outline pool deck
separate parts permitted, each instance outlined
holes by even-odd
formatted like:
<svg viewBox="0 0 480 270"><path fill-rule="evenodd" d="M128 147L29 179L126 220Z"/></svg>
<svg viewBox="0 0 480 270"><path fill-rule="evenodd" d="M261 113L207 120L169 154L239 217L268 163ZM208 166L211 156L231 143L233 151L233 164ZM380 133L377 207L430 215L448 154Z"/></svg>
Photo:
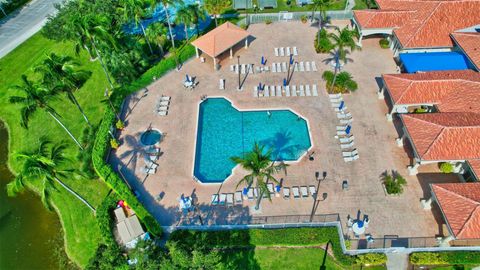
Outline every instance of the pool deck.
<svg viewBox="0 0 480 270"><path fill-rule="evenodd" d="M259 63L261 56L265 56L269 62L288 61L286 57L274 57L274 47L296 46L299 52L298 61L315 61L319 71L294 73L291 85L316 84L319 88L319 97L281 97L253 98L253 87L260 82L280 86L286 73L274 73L250 74L244 84L244 91L237 91L238 75L230 71L229 64L236 64L237 58L229 59L227 53L220 63L223 67L218 71L213 71L211 58L204 63L195 58L184 65L181 71L169 73L149 86L147 92L139 91L127 99L124 112L127 127L119 134L122 145L109 159L115 168L122 167L121 171L133 188L139 192L146 207L163 225L174 225L182 219L178 201L182 193L187 196L194 194L198 198L203 222L212 224L229 218L232 224L248 221L252 216L310 215L313 199L285 199L274 197L271 202L263 199L260 213L252 213L253 201L246 201L234 207L209 206L211 195L215 193L233 193L243 187L236 188L237 183L245 173L238 166L223 184L200 184L193 179L193 169L198 107L202 95L228 97L238 109L290 108L306 118L309 122L315 160L310 162L306 157L288 167L288 175L278 174L277 179L284 178L283 186L316 185L315 172L328 171L327 179L320 186L319 194L328 193L327 199L319 203L317 214L339 213L344 224L348 215L356 217L358 212L368 215L371 221L367 232L376 237L387 235L397 235L401 237L432 237L439 233L442 218L436 205L431 211L424 211L420 205L420 198L429 197L428 183L460 181L455 175L440 174L435 165L420 167L420 175L409 177L405 166L410 164L409 151L396 146L395 139L398 135L395 126L386 120L387 107L384 100L377 99L378 82L381 74L397 72L390 50L379 48L378 39L367 39L363 41L363 50L350 55L354 61L345 65L345 70L351 73L360 86L356 93L343 97L354 118L352 131L355 137L355 146L358 150L360 159L349 164L343 161L338 140L334 138L337 121L336 115L328 100L321 74L330 67L322 62L328 55L315 53L312 45L317 28L298 22L282 22L269 25L261 24L251 25L248 30L254 38L249 48L238 47L234 54L240 57L241 63ZM140 134L150 126L167 134L160 145L161 152L157 174L147 176L139 172L144 163L139 142ZM407 179L408 184L403 194L397 197L386 197L379 176L386 170L396 170ZM158 116L153 112L156 101L160 95L167 95L172 97L168 116ZM193 92L182 87L186 73L195 77L199 84ZM226 80L226 90L218 90L220 77ZM349 180L349 191L343 191L341 185L343 180ZM337 26L347 25L348 21L334 21ZM163 193L163 198L158 201L154 198ZM285 31L286 27L296 31Z"/></svg>

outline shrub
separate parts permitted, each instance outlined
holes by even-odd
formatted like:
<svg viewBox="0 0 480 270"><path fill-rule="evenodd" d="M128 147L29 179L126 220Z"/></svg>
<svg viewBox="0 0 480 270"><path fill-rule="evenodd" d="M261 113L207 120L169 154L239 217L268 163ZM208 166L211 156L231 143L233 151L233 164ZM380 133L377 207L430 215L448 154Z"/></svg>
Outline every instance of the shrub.
<svg viewBox="0 0 480 270"><path fill-rule="evenodd" d="M385 38L383 38L379 40L379 44L381 48L388 49L390 45L390 42Z"/></svg>
<svg viewBox="0 0 480 270"><path fill-rule="evenodd" d="M326 29L321 29L317 34L314 42L314 46L317 53L327 53L332 50L334 46L328 36L328 33Z"/></svg>
<svg viewBox="0 0 480 270"><path fill-rule="evenodd" d="M272 23L272 20L270 19L266 19L265 21L265 25L266 24L268 25Z"/></svg>
<svg viewBox="0 0 480 270"><path fill-rule="evenodd" d="M113 139L110 139L110 144L111 148L116 149L120 148L119 147L119 143L118 140L114 139L116 138L111 138Z"/></svg>
<svg viewBox="0 0 480 270"><path fill-rule="evenodd" d="M241 23L243 24L240 24L240 28L244 29L245 31L248 27L249 26L245 23Z"/></svg>
<svg viewBox="0 0 480 270"><path fill-rule="evenodd" d="M116 128L120 130L124 128L125 126L123 121L122 120L118 120L116 123Z"/></svg>
<svg viewBox="0 0 480 270"><path fill-rule="evenodd" d="M372 265L382 265L386 263L387 262L387 258L385 254L381 253L368 253L366 254L362 254L357 256L355 260L355 264L359 265L363 265L367 266Z"/></svg>
<svg viewBox="0 0 480 270"><path fill-rule="evenodd" d="M403 191L403 186L406 185L406 180L399 174L395 172L390 175L387 171L383 175L383 182L385 186L386 190L388 194L401 194Z"/></svg>
<svg viewBox="0 0 480 270"><path fill-rule="evenodd" d="M452 164L447 162L444 162L440 164L440 171L444 173L452 173L454 168Z"/></svg>
<svg viewBox="0 0 480 270"><path fill-rule="evenodd" d="M417 265L441 265L454 264L475 265L480 264L480 252L476 251L451 251L447 252L424 252L412 253L410 256L410 263Z"/></svg>
<svg viewBox="0 0 480 270"><path fill-rule="evenodd" d="M333 88L331 87L335 76L334 72L328 70L323 73L322 77L326 82L326 87L328 92L331 93L340 93L353 92L358 89L358 85L357 84L349 73L345 71L341 72L338 73L335 79L335 84Z"/></svg>
<svg viewBox="0 0 480 270"><path fill-rule="evenodd" d="M414 113L426 113L427 111L427 109L425 108L416 108L414 111Z"/></svg>
<svg viewBox="0 0 480 270"><path fill-rule="evenodd" d="M302 23L305 23L303 24L307 23L308 19L308 16L306 15L302 15L300 18Z"/></svg>

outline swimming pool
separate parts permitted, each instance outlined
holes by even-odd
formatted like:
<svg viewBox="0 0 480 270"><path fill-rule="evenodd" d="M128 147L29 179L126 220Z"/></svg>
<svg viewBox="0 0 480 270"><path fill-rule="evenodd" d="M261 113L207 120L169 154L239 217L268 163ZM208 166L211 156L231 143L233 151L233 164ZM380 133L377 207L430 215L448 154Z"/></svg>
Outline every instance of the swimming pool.
<svg viewBox="0 0 480 270"><path fill-rule="evenodd" d="M161 138L161 134L160 131L153 129L152 130L148 130L143 133L140 138L142 144L147 146L154 145L159 142Z"/></svg>
<svg viewBox="0 0 480 270"><path fill-rule="evenodd" d="M463 53L457 52L428 52L424 53L401 53L399 56L405 70L409 73L413 73L421 71L425 72L428 71L451 70L463 70L468 69L472 67L469 61Z"/></svg>
<svg viewBox="0 0 480 270"><path fill-rule="evenodd" d="M311 146L308 124L306 120L289 110L238 111L226 98L208 98L199 105L199 112L194 169L194 176L203 183L220 183L230 176L235 165L230 159L233 156L241 156L252 149L255 142L265 145L265 151L269 148L273 149L272 160L294 161L299 159Z"/></svg>

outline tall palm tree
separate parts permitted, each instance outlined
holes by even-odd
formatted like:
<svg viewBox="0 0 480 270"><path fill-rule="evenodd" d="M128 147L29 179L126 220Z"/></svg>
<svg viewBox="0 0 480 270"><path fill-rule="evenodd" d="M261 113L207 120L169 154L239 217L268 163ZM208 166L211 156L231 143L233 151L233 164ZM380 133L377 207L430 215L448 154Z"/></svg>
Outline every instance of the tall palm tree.
<svg viewBox="0 0 480 270"><path fill-rule="evenodd" d="M167 41L168 40L166 36L168 31L167 27L165 27L163 23L159 22L157 22L149 25L146 30L146 33L150 40L152 40L158 47L160 51L160 56L164 56L164 47Z"/></svg>
<svg viewBox="0 0 480 270"><path fill-rule="evenodd" d="M175 48L175 43L173 34L172 27L170 19L170 15L168 11L168 6L171 5L179 5L183 4L183 1L181 0L150 0L152 9L153 8L155 8L157 4L157 1L161 4L164 10L166 17L168 27L169 31L170 39L172 44L172 48L176 49Z"/></svg>
<svg viewBox="0 0 480 270"><path fill-rule="evenodd" d="M214 16L215 21L215 25L218 26L217 17L227 9L231 7L231 1L229 0L205 0L204 2L204 6L208 13Z"/></svg>
<svg viewBox="0 0 480 270"><path fill-rule="evenodd" d="M205 20L206 18L206 12L205 8L201 5L197 4L191 4L187 6L193 16L193 23L195 24L197 35L200 36L199 24L201 20Z"/></svg>
<svg viewBox="0 0 480 270"><path fill-rule="evenodd" d="M64 143L54 144L43 138L41 138L38 148L36 150L27 152L21 152L14 155L17 160L23 163L21 171L14 180L7 185L7 191L9 196L14 196L25 189L26 181L32 181L41 180L41 191L40 189L41 200L46 207L50 210L52 209L49 198L50 194L56 190L54 183L58 183L59 184L83 203L95 213L95 208L77 193L64 183L60 178L71 177L75 170L67 169L62 169L67 160L64 154L66 147Z"/></svg>
<svg viewBox="0 0 480 270"><path fill-rule="evenodd" d="M4 9L4 5L6 6L7 3L8 5L9 0L0 0L0 9L6 18L7 14Z"/></svg>
<svg viewBox="0 0 480 270"><path fill-rule="evenodd" d="M88 78L92 72L76 69L79 66L78 62L74 61L72 57L68 56L59 56L53 53L51 53L41 64L35 67L35 71L43 74L43 83L51 88L58 87L60 91L65 93L67 97L79 110L87 124L92 127L91 123L78 102L74 94Z"/></svg>
<svg viewBox="0 0 480 270"><path fill-rule="evenodd" d="M336 80L337 74L340 69L341 65L340 61L343 61L345 64L348 60L347 54L356 50L361 50L361 47L357 44L355 39L358 38L358 32L355 30L350 30L347 26L342 29L336 29L336 32L329 34L332 41L334 49L331 53L334 57L335 64L333 81L331 87L332 92Z"/></svg>
<svg viewBox="0 0 480 270"><path fill-rule="evenodd" d="M17 85L12 87L13 89L18 91L23 92L24 96L10 96L9 102L13 104L20 104L22 107L20 111L21 115L21 126L28 129L28 124L31 116L38 110L43 110L57 122L68 134L81 150L83 150L82 146L68 129L62 122L59 118L59 114L49 105L49 102L53 100L56 96L57 92L52 90L48 90L42 85L28 80L26 76L22 74L22 85Z"/></svg>
<svg viewBox="0 0 480 270"><path fill-rule="evenodd" d="M232 157L231 159L235 164L240 164L242 168L250 172L249 174L244 177L238 182L237 187L244 184L248 187L255 186L260 191L255 208L257 211L259 208L261 200L265 193L269 200L271 200L271 196L267 186L268 182L279 183L273 175L274 174L284 170L285 174L287 165L282 162L277 164L271 161L272 150L264 151L264 147L255 142L252 151L245 153L243 157Z"/></svg>
<svg viewBox="0 0 480 270"><path fill-rule="evenodd" d="M331 0L313 0L312 3L311 7L312 11L312 22L313 20L315 11L319 10L318 29L319 31L323 28L324 20L326 20L327 16L326 12L330 7L332 3ZM317 38L319 39L320 37L320 31Z"/></svg>
<svg viewBox="0 0 480 270"><path fill-rule="evenodd" d="M134 22L137 27L140 25L140 27L145 38L147 44L152 55L153 51L149 40L146 34L144 24L143 26L142 20L144 16L145 12L145 1L141 0L120 0L120 6L118 9L119 12L123 14L123 21L127 23L133 19Z"/></svg>
<svg viewBox="0 0 480 270"><path fill-rule="evenodd" d="M192 15L190 8L189 10L187 6L181 6L177 11L175 21L176 24L184 24L184 29L187 42L189 39L188 30L188 26L193 23L194 19L193 14Z"/></svg>

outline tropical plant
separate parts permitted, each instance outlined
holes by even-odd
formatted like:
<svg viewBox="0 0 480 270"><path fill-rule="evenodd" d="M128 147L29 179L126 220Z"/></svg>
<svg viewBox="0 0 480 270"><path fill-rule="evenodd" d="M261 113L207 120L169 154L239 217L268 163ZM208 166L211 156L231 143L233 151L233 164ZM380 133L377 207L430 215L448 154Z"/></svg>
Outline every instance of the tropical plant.
<svg viewBox="0 0 480 270"><path fill-rule="evenodd" d="M87 124L91 127L91 123L78 102L74 94L90 76L92 72L77 69L79 65L79 63L73 60L73 58L69 56L59 56L53 53L51 53L41 64L35 67L35 71L41 73L43 76L43 83L50 88L54 88L57 87L59 91L64 92L69 100L71 102L75 105L82 115Z"/></svg>
<svg viewBox="0 0 480 270"><path fill-rule="evenodd" d="M453 165L451 163L447 162L442 162L440 165L440 171L444 173L452 173L454 169Z"/></svg>
<svg viewBox="0 0 480 270"><path fill-rule="evenodd" d="M175 44L170 17L167 6L170 5L182 4L184 2L181 0L159 0L159 1L162 5L165 13L166 15L166 19L168 26L170 37L171 42L172 44L172 48L175 48ZM157 0L151 0L151 6L154 7L157 5Z"/></svg>
<svg viewBox="0 0 480 270"><path fill-rule="evenodd" d="M200 35L200 33L199 24L201 20L205 20L206 18L206 13L207 13L205 9L202 5L198 4L191 4L187 6L188 9L192 15L193 18L192 23L195 24L196 32L199 37Z"/></svg>
<svg viewBox="0 0 480 270"><path fill-rule="evenodd" d="M329 89L329 93L340 93L353 92L358 89L358 85L357 84L349 73L345 71L341 72L336 75L335 76L335 73L327 70L323 73L322 77L326 82L326 88ZM335 84L336 85L332 86L334 82Z"/></svg>
<svg viewBox="0 0 480 270"><path fill-rule="evenodd" d="M22 75L22 85L13 86L12 89L23 93L23 96L10 96L9 102L13 104L18 104L22 106L20 110L21 116L21 126L27 129L31 117L38 109L43 110L57 122L68 134L80 149L84 150L82 146L68 129L59 118L59 114L49 105L49 102L56 98L57 91L47 89L42 85L27 79L26 75Z"/></svg>
<svg viewBox="0 0 480 270"><path fill-rule="evenodd" d="M383 38L379 40L379 43L380 47L385 49L389 48L390 44L388 40L385 38Z"/></svg>
<svg viewBox="0 0 480 270"><path fill-rule="evenodd" d="M382 180L386 190L388 194L401 194L403 191L403 186L406 185L406 180L401 175L396 172L392 171L391 175L386 170L382 175Z"/></svg>
<svg viewBox="0 0 480 270"><path fill-rule="evenodd" d="M323 29L324 22L326 22L327 15L326 13L327 9L331 6L332 3L331 0L313 0L311 5L310 7L312 10L312 22L313 20L315 11L319 10L319 14L318 25L319 31ZM317 37L318 38L319 38L320 32L318 32Z"/></svg>
<svg viewBox="0 0 480 270"><path fill-rule="evenodd" d="M44 138L41 137L38 148L32 151L16 153L14 156L17 161L22 162L23 165L21 170L14 180L7 185L7 191L10 196L14 196L25 189L28 181L41 181L40 194L42 203L50 210L52 209L49 198L52 192L56 190L54 183L56 183L60 185L83 203L90 209L95 212L95 208L77 193L65 184L60 178L70 177L74 174L74 170L68 169L64 169L64 165L67 161L64 155L66 147L65 143L53 144Z"/></svg>
<svg viewBox="0 0 480 270"><path fill-rule="evenodd" d="M124 122L121 120L117 120L116 124L116 128L120 130L124 128L125 126Z"/></svg>
<svg viewBox="0 0 480 270"><path fill-rule="evenodd" d="M117 140L114 138L113 137L110 141L111 148L116 149L120 148L119 147L119 143L118 140Z"/></svg>
<svg viewBox="0 0 480 270"><path fill-rule="evenodd" d="M302 15L300 18L301 22L305 24L305 22L306 24L308 20L308 16L306 15Z"/></svg>
<svg viewBox="0 0 480 270"><path fill-rule="evenodd" d="M184 26L184 28L186 40L189 40L188 29L189 25L193 23L194 21L194 15L191 11L187 6L181 6L177 11L175 21L176 24L183 24Z"/></svg>
<svg viewBox="0 0 480 270"><path fill-rule="evenodd" d="M226 10L231 7L232 3L231 4L231 0L205 0L204 2L204 6L208 13L214 16L215 24L217 26L218 26L217 17L221 14Z"/></svg>
<svg viewBox="0 0 480 270"><path fill-rule="evenodd" d="M272 20L270 19L265 19L265 21L264 21L266 25L268 25L272 23Z"/></svg>
<svg viewBox="0 0 480 270"><path fill-rule="evenodd" d="M142 22L145 12L145 1L141 0L120 0L119 2L120 6L118 7L118 11L123 14L122 17L123 21L127 23L133 19L133 21L137 27L140 26L146 42L152 55L153 51L150 42L146 33L145 28Z"/></svg>
<svg viewBox="0 0 480 270"><path fill-rule="evenodd" d="M149 25L146 30L146 33L149 39L153 41L158 47L160 52L160 55L163 56L164 54L164 47L168 39L166 35L168 31L167 27L165 27L163 23L159 22L157 22Z"/></svg>
<svg viewBox="0 0 480 270"><path fill-rule="evenodd" d="M4 11L4 6L5 6L11 1L9 0L0 0L0 9L6 18L7 14L5 10Z"/></svg>
<svg viewBox="0 0 480 270"><path fill-rule="evenodd" d="M331 51L333 49L333 45L330 39L329 40L329 35L326 29L321 29L316 37L315 42L315 49L317 53L327 53Z"/></svg>
<svg viewBox="0 0 480 270"><path fill-rule="evenodd" d="M254 185L260 193L258 197L255 209L259 210L260 202L264 195L271 201L271 195L266 184L271 183L279 184L273 174L284 171L286 175L286 169L288 165L282 162L276 163L271 160L272 150L270 149L265 152L263 144L262 146L255 142L252 151L245 153L243 157L234 156L230 158L234 163L238 164L244 169L250 172L249 174L245 176L238 182L237 187L244 184L249 188Z"/></svg>

